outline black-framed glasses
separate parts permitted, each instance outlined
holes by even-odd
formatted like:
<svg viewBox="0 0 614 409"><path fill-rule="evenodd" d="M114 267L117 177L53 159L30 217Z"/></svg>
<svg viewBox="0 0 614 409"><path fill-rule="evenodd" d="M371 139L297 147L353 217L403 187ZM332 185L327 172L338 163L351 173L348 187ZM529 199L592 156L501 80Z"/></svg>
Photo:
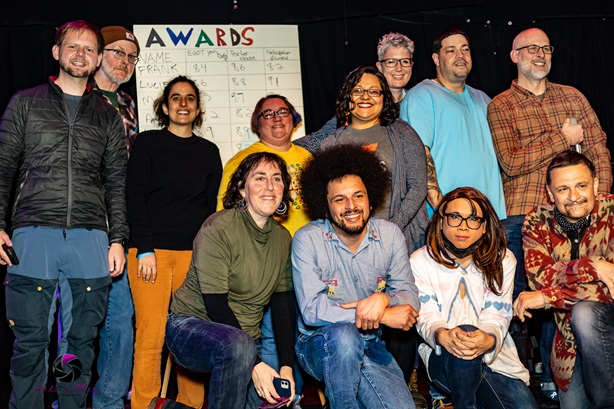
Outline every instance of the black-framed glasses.
<svg viewBox="0 0 614 409"><path fill-rule="evenodd" d="M398 59L392 58L388 58L386 59L380 60L379 62L383 64L388 68L394 68L400 63L402 67L410 67L414 64L412 58L406 58Z"/></svg>
<svg viewBox="0 0 614 409"><path fill-rule="evenodd" d="M291 112L288 108L280 108L279 110L275 111L269 109L261 112L259 115L261 117L268 120L273 119L276 115L280 117L285 117L289 116Z"/></svg>
<svg viewBox="0 0 614 409"><path fill-rule="evenodd" d="M351 91L353 95L357 97L361 97L366 93L371 97L378 97L382 95L383 91L380 89L373 88L369 89L355 88Z"/></svg>
<svg viewBox="0 0 614 409"><path fill-rule="evenodd" d="M444 213L446 220L447 224L451 227L459 227L464 220L469 229L474 230L478 230L481 226L485 219L482 217L472 215L464 218L457 213Z"/></svg>
<svg viewBox="0 0 614 409"><path fill-rule="evenodd" d="M541 46L535 45L528 45L516 49L516 51L519 51L523 49L527 49L527 51L531 54L538 54L541 48L542 51L543 49L544 54L552 54L554 50L554 47L550 45Z"/></svg>
<svg viewBox="0 0 614 409"><path fill-rule="evenodd" d="M112 52L115 58L122 61L126 59L127 58L128 63L133 64L133 65L137 63L139 59L136 55L130 54L128 54L121 50L113 49L104 49L104 51L108 51Z"/></svg>

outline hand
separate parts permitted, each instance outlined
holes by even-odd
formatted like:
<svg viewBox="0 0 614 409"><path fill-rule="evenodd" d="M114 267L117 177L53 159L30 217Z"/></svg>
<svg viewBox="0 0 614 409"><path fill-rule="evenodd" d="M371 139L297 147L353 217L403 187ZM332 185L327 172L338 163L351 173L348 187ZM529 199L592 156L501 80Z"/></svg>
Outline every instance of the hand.
<svg viewBox="0 0 614 409"><path fill-rule="evenodd" d="M404 304L406 305L393 306L387 308L381 321L381 324L385 325L391 328L401 329L405 331L409 330L414 325L419 314L410 304Z"/></svg>
<svg viewBox="0 0 614 409"><path fill-rule="evenodd" d="M354 302L339 305L344 309L356 308L356 327L365 330L377 329L386 309L390 304L388 297L382 293L373 293L367 298Z"/></svg>
<svg viewBox="0 0 614 409"><path fill-rule="evenodd" d="M463 360L471 360L482 355L487 351L493 347L495 340L493 336L478 329L474 331L468 332L457 327L450 329L441 329L436 332L436 341L451 354L456 357Z"/></svg>
<svg viewBox="0 0 614 409"><path fill-rule="evenodd" d="M141 278L146 284L151 280L152 285L157 277L157 263L155 253L146 255L138 259L137 278Z"/></svg>
<svg viewBox="0 0 614 409"><path fill-rule="evenodd" d="M608 288L610 293L610 297L614 299L614 264L611 263L604 260L599 260L597 264L597 268L596 268L599 280L603 282Z"/></svg>
<svg viewBox="0 0 614 409"><path fill-rule="evenodd" d="M6 243L9 246L13 246L12 242L10 238L6 232L2 230L0 230L0 265L7 265L12 266L12 263L11 263L9 258L5 251L2 249L2 245Z"/></svg>
<svg viewBox="0 0 614 409"><path fill-rule="evenodd" d="M279 371L280 377L289 380L291 384L291 394L290 399L287 405L285 406L290 406L294 400L295 394L295 383L293 375L293 371L292 367L286 366L282 366Z"/></svg>
<svg viewBox="0 0 614 409"><path fill-rule="evenodd" d="M566 118L564 123L560 131L570 140L570 145L574 145L579 144L583 142L583 129L581 124L571 124L569 118Z"/></svg>
<svg viewBox="0 0 614 409"><path fill-rule="evenodd" d="M264 362L260 362L259 364L255 365L252 371L252 380L257 393L262 398L271 403L276 403L275 399L280 397L276 391L273 382L273 377L284 378L290 380L292 392L291 399L287 404L291 403L295 393L294 390L294 379L292 373L292 368L285 366L280 369L280 373L285 374L282 376L271 367Z"/></svg>
<svg viewBox="0 0 614 409"><path fill-rule="evenodd" d="M123 273L126 260L125 255L125 251L123 247L120 243L111 243L108 254L108 259L110 275L111 277L115 277Z"/></svg>
<svg viewBox="0 0 614 409"><path fill-rule="evenodd" d="M513 305L514 313L523 323L525 319L525 316L531 318L533 315L526 310L530 309L539 309L544 308L547 304L546 299L541 291L524 291L519 294Z"/></svg>

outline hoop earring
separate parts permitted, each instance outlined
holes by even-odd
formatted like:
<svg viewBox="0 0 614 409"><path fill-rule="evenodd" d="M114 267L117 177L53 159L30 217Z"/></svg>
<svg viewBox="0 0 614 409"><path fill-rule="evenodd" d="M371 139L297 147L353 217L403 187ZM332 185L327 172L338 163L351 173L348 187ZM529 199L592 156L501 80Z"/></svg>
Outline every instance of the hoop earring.
<svg viewBox="0 0 614 409"><path fill-rule="evenodd" d="M281 216L281 215L285 214L288 208L288 206L286 202L284 201L282 201L279 206L276 210L275 212L276 214Z"/></svg>
<svg viewBox="0 0 614 409"><path fill-rule="evenodd" d="M242 198L239 202L237 206L237 207L240 212L245 212L248 208L247 203L245 199L246 198Z"/></svg>

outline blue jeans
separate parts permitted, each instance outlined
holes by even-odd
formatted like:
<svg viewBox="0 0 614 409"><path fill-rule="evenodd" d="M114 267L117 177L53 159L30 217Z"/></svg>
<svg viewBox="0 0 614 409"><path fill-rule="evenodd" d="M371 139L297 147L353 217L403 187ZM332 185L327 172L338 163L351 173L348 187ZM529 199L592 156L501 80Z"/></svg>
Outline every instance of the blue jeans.
<svg viewBox="0 0 614 409"><path fill-rule="evenodd" d="M211 374L208 393L208 409L244 409L253 366L256 361L256 345L251 336L244 331L227 325L208 321L189 315L169 313L166 327L166 343L176 363L194 372Z"/></svg>
<svg viewBox="0 0 614 409"><path fill-rule="evenodd" d="M325 383L325 394L332 409L375 408L416 409L408 388L404 381L402 372L391 354L387 351L383 342L378 338L366 339L352 323L337 323L318 328L311 336L300 334L296 347L298 361L308 374Z"/></svg>
<svg viewBox="0 0 614 409"><path fill-rule="evenodd" d="M582 301L572 307L571 327L577 342L577 357L570 386L566 392L560 391L559 398L561 409L582 408L614 408L614 305L590 301Z"/></svg>
<svg viewBox="0 0 614 409"><path fill-rule="evenodd" d="M134 309L128 279L127 268L121 275L113 279L110 289L105 321L99 332L99 344L100 350L97 362L97 367L99 378L94 389L92 403L94 409L124 409L123 398L129 390L132 370L132 362L134 343L134 330L133 321Z"/></svg>
<svg viewBox="0 0 614 409"><path fill-rule="evenodd" d="M522 227L525 219L525 215L517 215L513 216L509 216L505 219L501 221L505 229L508 249L513 253L517 261L515 273L513 295L513 300L515 300L520 293L526 289L527 285L527 280L524 263L524 253L522 245Z"/></svg>
<svg viewBox="0 0 614 409"><path fill-rule="evenodd" d="M542 325L539 346L543 365L542 382L553 382L551 367L550 364L551 360L550 359L556 327L552 310L545 310L542 316Z"/></svg>
<svg viewBox="0 0 614 409"><path fill-rule="evenodd" d="M452 397L455 409L473 409L477 407L486 407L490 409L532 408L537 409L537 405L529 388L522 380L506 376L493 371L484 363L481 356L471 360L462 360L449 353L445 348L441 348L442 353L438 356L433 352L429 356L428 373L433 383L447 395ZM473 326L466 326L467 330L478 329Z"/></svg>

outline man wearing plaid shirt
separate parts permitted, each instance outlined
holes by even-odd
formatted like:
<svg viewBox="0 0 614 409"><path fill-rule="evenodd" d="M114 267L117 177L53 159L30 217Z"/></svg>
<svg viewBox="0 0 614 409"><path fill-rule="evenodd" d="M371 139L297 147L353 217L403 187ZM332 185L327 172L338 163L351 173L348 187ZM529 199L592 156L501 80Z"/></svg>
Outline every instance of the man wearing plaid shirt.
<svg viewBox="0 0 614 409"><path fill-rule="evenodd" d="M518 260L514 290L514 298L526 288L521 230L525 216L536 206L547 203L545 178L547 165L558 153L576 147L595 164L599 181L599 191L609 193L612 182L612 172L610 162L610 154L606 146L606 136L595 113L582 93L572 87L549 82L547 76L550 70L553 49L546 34L540 29L532 28L519 33L514 41L510 55L518 70L518 79L513 81L510 89L505 91L494 98L488 108L488 120L497 157L501 168L507 218L503 223L508 233L508 246Z"/></svg>

